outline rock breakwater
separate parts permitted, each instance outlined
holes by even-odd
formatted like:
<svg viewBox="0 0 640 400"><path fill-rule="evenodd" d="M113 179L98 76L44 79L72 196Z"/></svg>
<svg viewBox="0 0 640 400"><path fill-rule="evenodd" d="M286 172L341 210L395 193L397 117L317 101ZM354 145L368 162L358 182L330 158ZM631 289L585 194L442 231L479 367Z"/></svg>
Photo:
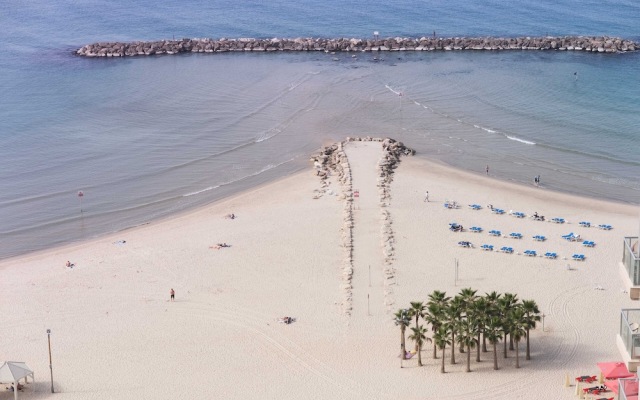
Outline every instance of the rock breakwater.
<svg viewBox="0 0 640 400"><path fill-rule="evenodd" d="M348 38L288 38L256 39L250 38L190 39L126 42L102 42L85 45L75 52L78 56L93 57L122 57L188 53L252 52L303 51L346 52L387 51L407 51L512 50L582 51L600 53L616 53L634 51L639 48L639 44L622 38L602 36L597 37L575 36L563 37L525 37L509 38L487 37L465 37L443 38L435 37L370 39Z"/></svg>

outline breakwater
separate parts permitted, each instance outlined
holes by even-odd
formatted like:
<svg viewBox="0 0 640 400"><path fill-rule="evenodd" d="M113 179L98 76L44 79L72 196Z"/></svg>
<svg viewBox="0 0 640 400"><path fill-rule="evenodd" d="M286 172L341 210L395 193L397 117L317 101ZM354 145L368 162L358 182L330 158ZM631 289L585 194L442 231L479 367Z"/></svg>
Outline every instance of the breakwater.
<svg viewBox="0 0 640 400"><path fill-rule="evenodd" d="M102 42L85 45L76 51L76 55L90 57L110 57L143 56L167 54L194 53L242 52L307 51L346 52L381 51L433 51L488 50L492 51L511 50L580 51L602 53L614 53L634 51L640 47L638 43L621 38L601 36L597 37L568 36L566 37L527 37L507 38L485 37L471 38L467 37L445 38L433 37L411 38L363 39L351 38L297 38L291 39L283 38L263 39L243 38L229 39L225 38L217 39L190 39L125 42Z"/></svg>

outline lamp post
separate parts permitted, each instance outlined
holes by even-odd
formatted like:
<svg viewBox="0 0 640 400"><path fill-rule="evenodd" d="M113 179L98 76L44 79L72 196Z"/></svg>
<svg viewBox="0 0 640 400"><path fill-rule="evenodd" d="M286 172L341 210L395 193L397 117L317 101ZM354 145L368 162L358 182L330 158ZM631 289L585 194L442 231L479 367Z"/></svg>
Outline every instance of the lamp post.
<svg viewBox="0 0 640 400"><path fill-rule="evenodd" d="M51 330L49 329L47 329L48 341L49 358L49 362L51 381L51 393L54 393L53 378L52 367L51 348L50 338Z"/></svg>

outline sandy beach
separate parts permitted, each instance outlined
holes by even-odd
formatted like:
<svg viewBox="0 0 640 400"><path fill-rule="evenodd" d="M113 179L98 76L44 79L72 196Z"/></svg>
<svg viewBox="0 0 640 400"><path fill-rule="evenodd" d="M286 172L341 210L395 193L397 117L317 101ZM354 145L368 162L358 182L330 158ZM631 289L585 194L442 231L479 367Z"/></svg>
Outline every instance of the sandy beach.
<svg viewBox="0 0 640 400"><path fill-rule="evenodd" d="M620 308L637 306L625 292L619 270L624 236L638 235L638 207L550 192L543 187L517 185L487 177L482 169L475 175L411 156L404 157L392 176L387 203L381 204L377 167L383 151L380 142L352 142L344 146L351 174L351 189L359 191L350 206L337 176L330 176L325 189L311 164L308 170L188 213L90 241L0 261L0 313L3 319L0 341L0 360L25 361L35 372L36 382L19 395L24 399L51 399L46 329L51 329L54 386L59 399L192 399L196 398L353 399L574 399L574 388L563 387L565 377L597 373L596 362L621 360L616 345ZM423 351L423 368L412 358L399 367L399 329L393 324L393 313L439 289L452 296L465 286L485 292L510 292L537 302L546 319L531 333L532 359L514 368L515 355L499 359L500 370L494 372L491 353L482 353L482 363L473 363L467 374L462 356L443 375L428 343ZM347 264L344 237L346 211L353 213L352 262ZM560 238L571 231L597 243L592 249ZM527 213L526 219L492 213L486 205ZM448 231L451 222L484 228L482 233ZM514 247L514 255L480 250L482 244ZM519 231L524 238L492 237L486 232L496 229L504 235ZM460 209L443 208L444 201L457 201ZM296 318L290 325L277 322L283 315ZM545 223L529 218L535 211L546 217ZM558 252L557 260L540 257L547 251ZM14 398L11 392L0 390L0 400ZM346 283L344 272L350 264L354 273ZM573 253L585 254L585 261L570 260ZM470 241L475 248L460 248L458 241ZM523 251L536 249L538 257L525 257ZM614 226L609 232L595 227L601 223ZM547 222L553 217L565 218L565 224ZM547 236L546 242L533 241L534 234ZM591 221L592 228L580 228L579 221ZM454 272L455 259L459 264L457 281ZM171 303L169 293L173 287L176 299ZM394 244L385 245L389 231ZM480 204L482 209L472 210L469 204ZM221 242L231 247L215 248Z"/></svg>

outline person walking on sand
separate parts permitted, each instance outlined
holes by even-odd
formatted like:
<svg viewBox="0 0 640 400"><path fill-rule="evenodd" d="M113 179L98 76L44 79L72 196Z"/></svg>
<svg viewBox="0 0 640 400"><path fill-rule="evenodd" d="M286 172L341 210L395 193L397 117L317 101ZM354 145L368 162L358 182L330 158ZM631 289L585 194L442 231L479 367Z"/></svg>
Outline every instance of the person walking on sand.
<svg viewBox="0 0 640 400"><path fill-rule="evenodd" d="M175 298L175 292L173 288L171 288L170 291L170 301L172 301L173 302Z"/></svg>
<svg viewBox="0 0 640 400"><path fill-rule="evenodd" d="M487 177L489 174L489 166L487 163L486 168L485 170L486 172Z"/></svg>
<svg viewBox="0 0 640 400"><path fill-rule="evenodd" d="M429 192L427 191L426 190L424 202L429 202Z"/></svg>

